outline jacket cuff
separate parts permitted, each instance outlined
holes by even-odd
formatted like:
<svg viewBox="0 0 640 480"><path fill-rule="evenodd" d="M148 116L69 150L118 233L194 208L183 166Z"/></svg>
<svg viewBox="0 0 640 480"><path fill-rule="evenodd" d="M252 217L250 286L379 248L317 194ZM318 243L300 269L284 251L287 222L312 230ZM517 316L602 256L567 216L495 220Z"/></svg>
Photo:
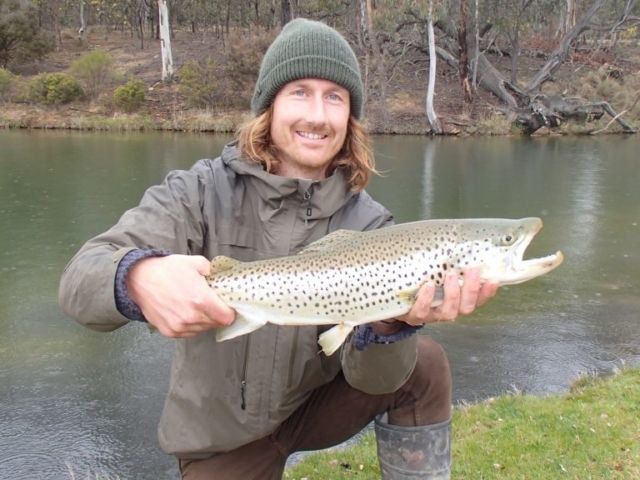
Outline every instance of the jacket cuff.
<svg viewBox="0 0 640 480"><path fill-rule="evenodd" d="M119 262L116 272L114 286L114 292L116 307L119 312L125 317L130 320L145 322L147 321L136 303L130 298L126 285L126 279L132 267L141 260L152 257L169 256L171 252L165 249L134 249L125 254Z"/></svg>
<svg viewBox="0 0 640 480"><path fill-rule="evenodd" d="M375 333L370 325L362 325L357 327L352 337L351 341L356 350L363 351L369 344L387 344L396 342L410 337L423 328L423 325L417 326L413 326L405 323L399 331L390 335L380 335Z"/></svg>

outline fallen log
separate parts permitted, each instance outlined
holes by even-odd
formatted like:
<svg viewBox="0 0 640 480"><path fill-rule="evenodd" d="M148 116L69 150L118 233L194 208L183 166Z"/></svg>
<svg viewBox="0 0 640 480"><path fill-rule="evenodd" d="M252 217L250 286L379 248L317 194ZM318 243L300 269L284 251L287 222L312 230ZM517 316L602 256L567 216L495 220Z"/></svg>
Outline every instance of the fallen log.
<svg viewBox="0 0 640 480"><path fill-rule="evenodd" d="M520 126L524 134L531 135L541 128L546 127L553 130L570 120L583 123L599 120L605 113L612 117L612 121L603 129L596 130L588 133L594 135L606 130L615 121L623 127L625 133L638 133L635 129L621 117L628 111L626 110L618 114L608 102L585 103L581 99L574 97L565 98L557 95L553 96L535 95L527 106L516 110L515 123Z"/></svg>

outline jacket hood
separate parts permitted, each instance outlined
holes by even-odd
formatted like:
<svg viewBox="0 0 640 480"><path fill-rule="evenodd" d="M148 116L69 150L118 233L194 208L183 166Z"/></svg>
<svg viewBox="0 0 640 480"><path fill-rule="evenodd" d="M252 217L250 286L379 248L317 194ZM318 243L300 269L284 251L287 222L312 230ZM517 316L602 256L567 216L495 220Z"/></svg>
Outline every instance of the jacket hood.
<svg viewBox="0 0 640 480"><path fill-rule="evenodd" d="M312 220L330 217L353 197L358 194L349 188L346 176L343 170L337 168L331 176L323 180L315 180L286 177L275 175L264 171L262 166L244 158L237 146L237 140L225 146L221 156L223 162L231 169L238 174L246 176L261 198L275 209L279 208L283 198L298 196L306 207L307 219Z"/></svg>

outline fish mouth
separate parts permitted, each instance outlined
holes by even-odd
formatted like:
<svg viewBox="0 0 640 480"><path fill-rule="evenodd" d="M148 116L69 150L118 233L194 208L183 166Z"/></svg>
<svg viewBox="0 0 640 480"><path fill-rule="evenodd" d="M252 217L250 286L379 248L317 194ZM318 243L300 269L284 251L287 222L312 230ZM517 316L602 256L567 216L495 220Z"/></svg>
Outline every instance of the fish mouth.
<svg viewBox="0 0 640 480"><path fill-rule="evenodd" d="M523 258L526 250L533 239L542 227L542 220L537 219L530 219L528 232L518 244L510 251L505 260L506 266L504 274L500 276L500 285L509 285L522 283L541 275L546 274L560 265L564 259L562 252L558 251L554 254L543 257L535 258L524 260Z"/></svg>

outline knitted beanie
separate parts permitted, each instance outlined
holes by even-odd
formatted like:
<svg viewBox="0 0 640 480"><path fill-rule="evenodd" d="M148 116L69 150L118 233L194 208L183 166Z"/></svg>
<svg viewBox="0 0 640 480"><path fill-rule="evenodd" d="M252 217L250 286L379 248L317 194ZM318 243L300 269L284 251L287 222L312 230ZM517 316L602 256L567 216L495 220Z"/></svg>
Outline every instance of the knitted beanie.
<svg viewBox="0 0 640 480"><path fill-rule="evenodd" d="M306 78L317 78L331 81L347 89L350 93L351 114L357 119L361 117L363 104L363 88L358 61L353 51L345 39L334 29L320 22L300 18L289 22L268 49L263 59L252 100L252 110L256 116L268 109L279 90L289 82Z"/></svg>

